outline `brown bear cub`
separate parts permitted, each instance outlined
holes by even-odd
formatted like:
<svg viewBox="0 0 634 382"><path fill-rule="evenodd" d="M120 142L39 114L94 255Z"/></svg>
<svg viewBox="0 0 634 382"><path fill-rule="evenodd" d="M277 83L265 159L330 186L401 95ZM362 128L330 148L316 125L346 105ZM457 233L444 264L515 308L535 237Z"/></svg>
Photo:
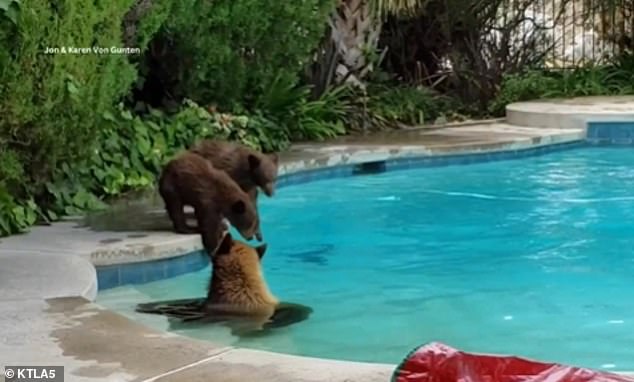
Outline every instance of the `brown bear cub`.
<svg viewBox="0 0 634 382"><path fill-rule="evenodd" d="M208 294L205 305L205 310L211 313L221 314L242 315L267 319L275 312L275 308L279 303L278 299L272 295L265 281L260 262L267 249L267 244L262 244L255 248L239 241L233 240L231 234L227 232L222 240L215 254L211 259L213 271L208 290Z"/></svg>
<svg viewBox="0 0 634 382"><path fill-rule="evenodd" d="M227 141L215 140L203 140L190 149L189 151L197 154L210 161L215 168L227 172L232 179L250 196L257 210L257 205L258 187L269 197L273 196L278 173L278 157L276 153L265 154L244 145ZM260 235L257 240L262 240Z"/></svg>
<svg viewBox="0 0 634 382"><path fill-rule="evenodd" d="M223 171L216 169L205 159L191 152L184 152L170 161L164 168L159 180L159 192L164 201L167 212L172 222L174 230L179 233L201 233L203 244L210 255L214 253L227 227L223 221L224 217L236 228L245 239L250 240L259 232L259 218L256 210L248 195ZM183 210L185 205L193 206L198 225L196 229L187 225L186 216Z"/></svg>
<svg viewBox="0 0 634 382"><path fill-rule="evenodd" d="M247 146L237 143L219 140L203 140L188 150L199 155L210 161L215 168L225 171L247 193L258 187L269 197L273 196L278 173L278 155L274 153L268 154L264 154Z"/></svg>
<svg viewBox="0 0 634 382"><path fill-rule="evenodd" d="M180 300L142 304L137 305L137 312L159 314L182 320L181 322L194 321L209 323L224 323L231 327L233 334L243 336L261 335L272 329L286 326L306 320L313 311L310 307L297 304L280 302L269 290L262 271L261 260L266 251L266 244L255 247L233 239L228 231L223 238L216 252L212 257L212 274L207 297L203 299Z"/></svg>
<svg viewBox="0 0 634 382"><path fill-rule="evenodd" d="M269 197L273 196L278 173L278 155L274 153L264 154L247 146L237 143L221 140L202 140L188 150L209 160L215 168L225 171L250 197L257 211L258 186ZM258 230L256 237L258 241L262 241L262 233Z"/></svg>

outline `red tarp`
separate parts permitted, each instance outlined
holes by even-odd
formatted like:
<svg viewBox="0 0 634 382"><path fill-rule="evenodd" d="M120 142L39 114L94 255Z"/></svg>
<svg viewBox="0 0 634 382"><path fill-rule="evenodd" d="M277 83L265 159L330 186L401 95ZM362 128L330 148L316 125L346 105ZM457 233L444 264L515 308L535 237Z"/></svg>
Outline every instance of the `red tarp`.
<svg viewBox="0 0 634 382"><path fill-rule="evenodd" d="M393 377L392 382L534 382L634 382L634 378L630 378L615 374L602 372L550 363L543 363L510 356L500 356L466 353L440 343L431 343L415 350L399 365Z"/></svg>

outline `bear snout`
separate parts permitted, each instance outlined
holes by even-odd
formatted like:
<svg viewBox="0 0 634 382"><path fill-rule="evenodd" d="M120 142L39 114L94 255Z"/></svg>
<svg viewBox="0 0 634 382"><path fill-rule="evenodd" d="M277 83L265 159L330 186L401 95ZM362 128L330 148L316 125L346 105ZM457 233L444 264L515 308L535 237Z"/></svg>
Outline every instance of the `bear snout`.
<svg viewBox="0 0 634 382"><path fill-rule="evenodd" d="M273 183L269 183L267 184L266 184L263 190L265 194L269 197L271 197L273 196L275 192Z"/></svg>

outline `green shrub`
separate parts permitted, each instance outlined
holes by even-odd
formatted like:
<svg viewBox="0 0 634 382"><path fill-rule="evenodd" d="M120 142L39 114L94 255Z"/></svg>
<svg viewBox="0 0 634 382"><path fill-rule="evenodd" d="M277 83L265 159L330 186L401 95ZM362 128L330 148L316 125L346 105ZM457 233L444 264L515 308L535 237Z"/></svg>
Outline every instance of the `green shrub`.
<svg viewBox="0 0 634 382"><path fill-rule="evenodd" d="M625 55L618 58L614 64L606 66L595 66L557 72L537 71L531 71L506 77L497 96L489 105L489 113L496 116L503 116L507 104L515 102L537 99L588 96L611 95L634 94L634 60L631 55Z"/></svg>
<svg viewBox="0 0 634 382"><path fill-rule="evenodd" d="M226 0L208 1L198 0L188 5L185 1L177 7L161 37L171 50L162 61L166 73L174 73L175 94L205 105L212 103L217 104L222 110L241 111L236 107L243 107L252 113L259 109L255 106L261 102L272 86L281 83L294 85L298 83L299 74L310 59L325 30L327 16L334 6L334 0L311 0L292 2L273 2L265 0Z"/></svg>
<svg viewBox="0 0 634 382"><path fill-rule="evenodd" d="M155 36L157 31L161 29L170 18L180 4L187 4L187 2L180 3L180 0L149 0L145 1L135 2L135 6L129 11L124 20L124 42L138 48L146 49L151 41ZM129 33L134 33L130 37Z"/></svg>
<svg viewBox="0 0 634 382"><path fill-rule="evenodd" d="M29 0L22 2L15 24L0 21L0 51L6 52L0 55L0 116L0 151L11 152L24 167L20 185L8 185L13 190L22 189L18 196L38 193L60 162L70 162L85 157L89 152L101 122L99 117L103 112L110 109L116 100L126 94L135 77L135 71L125 55L107 54L45 54L44 50L49 47L102 47L121 46L121 20L134 0L117 0L108 3L85 0L48 1Z"/></svg>
<svg viewBox="0 0 634 382"><path fill-rule="evenodd" d="M505 77L502 84L499 92L493 101L489 104L489 113L495 116L504 116L506 105L510 103L542 98L554 93L552 92L559 87L558 78L541 71L529 71L525 73L512 75Z"/></svg>
<svg viewBox="0 0 634 382"><path fill-rule="evenodd" d="M52 220L63 214L75 214L83 211L97 209L103 205L102 201L132 191L153 187L164 164L176 153L187 148L200 139L212 138L236 140L260 150L267 146L272 150L281 150L288 141L269 139L266 135L270 126L262 126L263 119L253 120L247 117L212 112L186 99L183 109L173 115L166 115L161 111L152 109L149 115L142 117L133 115L121 106L116 113L105 112L103 117L104 123L99 130L98 145L89 159L73 164L63 164L59 169L55 181L47 183L47 189L52 206L46 215Z"/></svg>
<svg viewBox="0 0 634 382"><path fill-rule="evenodd" d="M351 100L355 95L346 85L326 90L318 99L310 99L311 88L307 86L297 86L291 83L285 82L278 77L269 88L262 99L257 105L258 110L268 111L267 116L276 123L285 132L289 139L296 140L321 140L334 137L346 133L346 125L351 123L350 118L353 113Z"/></svg>
<svg viewBox="0 0 634 382"><path fill-rule="evenodd" d="M444 115L450 108L451 103L449 98L435 93L431 90L426 88L400 85L385 85L382 84L370 86L368 90L369 96L368 108L372 114L390 124L422 125L424 123L433 121L437 118Z"/></svg>
<svg viewBox="0 0 634 382"><path fill-rule="evenodd" d="M122 22L135 0L117 0L109 2L82 0L58 0L53 2L37 0L11 0L0 5L0 235L20 232L33 223L37 215L43 218L58 219L55 212L72 213L77 211L69 206L89 208L99 205L97 197L84 188L77 187L85 171L78 165L90 159L98 139L112 132L111 122L106 118L115 105L126 95L138 74L128 55L118 54L71 53L68 47L89 48L122 47ZM136 47L147 42L168 16L171 0L154 1L151 11L137 18ZM46 48L60 48L58 53L44 54ZM131 178L130 184L143 182L142 178ZM112 181L111 187L116 187L116 182Z"/></svg>

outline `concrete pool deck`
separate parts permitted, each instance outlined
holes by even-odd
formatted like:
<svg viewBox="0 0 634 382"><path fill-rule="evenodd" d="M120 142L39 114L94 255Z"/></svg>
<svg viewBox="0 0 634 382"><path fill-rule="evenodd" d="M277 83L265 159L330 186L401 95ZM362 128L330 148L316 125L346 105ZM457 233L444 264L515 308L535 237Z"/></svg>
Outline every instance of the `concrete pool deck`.
<svg viewBox="0 0 634 382"><path fill-rule="evenodd" d="M50 225L33 227L29 233L0 239L0 365L65 365L65 381L111 381L304 382L388 382L396 365L334 361L221 346L151 329L100 306L95 301L98 287L95 267L176 257L202 248L198 235L179 235L166 231L119 231L99 230L83 225L78 218ZM578 116L561 115L562 107L549 107L552 125L545 125L536 102L509 105L509 111L526 110L537 113L537 120L524 119L525 127L496 122L439 128L388 132L359 137L348 137L322 144L298 144L282 155L281 174L338 165L417 156L476 153L524 149L582 140L586 135L585 124ZM595 109L583 118L610 117L634 119L634 97L627 99L581 99L577 102L580 109L590 102ZM627 106L629 112L609 113L615 104ZM567 122L562 125L561 118L574 118L575 124ZM165 215L156 216L166 222Z"/></svg>

